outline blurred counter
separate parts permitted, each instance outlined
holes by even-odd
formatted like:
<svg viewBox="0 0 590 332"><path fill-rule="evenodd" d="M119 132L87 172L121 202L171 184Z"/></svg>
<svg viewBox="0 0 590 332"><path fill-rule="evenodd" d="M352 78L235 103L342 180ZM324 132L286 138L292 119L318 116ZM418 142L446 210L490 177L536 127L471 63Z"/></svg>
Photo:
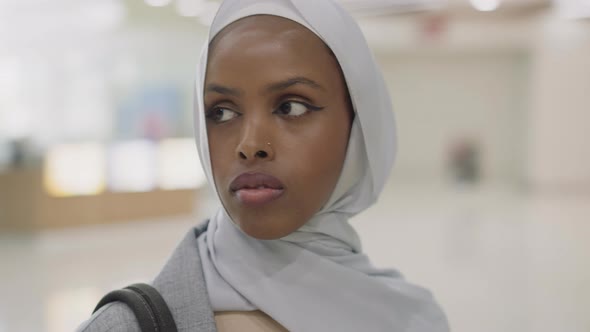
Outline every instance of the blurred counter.
<svg viewBox="0 0 590 332"><path fill-rule="evenodd" d="M29 230L64 227L90 224L111 223L139 219L190 214L195 210L196 189L167 190L158 189L145 192L111 192L107 191L93 195L62 197L54 197L48 194L43 186L43 169L33 170L14 170L0 173L0 230Z"/></svg>

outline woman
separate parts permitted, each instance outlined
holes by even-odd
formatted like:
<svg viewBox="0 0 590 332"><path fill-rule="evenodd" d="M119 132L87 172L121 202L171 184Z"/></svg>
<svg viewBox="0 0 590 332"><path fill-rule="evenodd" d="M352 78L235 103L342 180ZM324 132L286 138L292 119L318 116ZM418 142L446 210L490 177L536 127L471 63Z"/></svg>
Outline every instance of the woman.
<svg viewBox="0 0 590 332"><path fill-rule="evenodd" d="M359 28L349 15L330 0L225 0L212 24L199 68L196 87L196 138L202 165L223 206L205 225L189 232L153 284L166 301L180 331L448 331L446 318L428 291L406 282L397 271L376 269L362 252L359 239L347 219L374 204L386 181L394 158L394 120L386 87ZM140 331L130 310L120 303L112 303L97 311L79 331Z"/></svg>

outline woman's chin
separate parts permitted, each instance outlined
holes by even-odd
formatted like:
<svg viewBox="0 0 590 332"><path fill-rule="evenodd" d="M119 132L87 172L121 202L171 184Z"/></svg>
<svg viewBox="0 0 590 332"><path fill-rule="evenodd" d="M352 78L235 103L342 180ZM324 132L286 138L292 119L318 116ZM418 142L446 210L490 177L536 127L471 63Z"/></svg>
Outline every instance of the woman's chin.
<svg viewBox="0 0 590 332"><path fill-rule="evenodd" d="M301 226L287 227L289 223L278 218L258 218L254 221L248 221L249 218L237 218L236 224L241 231L250 237L261 240L275 240L287 236L296 230Z"/></svg>

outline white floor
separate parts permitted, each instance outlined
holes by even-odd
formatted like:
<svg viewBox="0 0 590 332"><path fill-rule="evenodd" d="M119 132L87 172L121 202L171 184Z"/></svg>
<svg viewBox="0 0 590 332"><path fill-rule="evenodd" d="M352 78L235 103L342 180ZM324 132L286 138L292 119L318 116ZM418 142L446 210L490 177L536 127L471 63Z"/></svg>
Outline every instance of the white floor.
<svg viewBox="0 0 590 332"><path fill-rule="evenodd" d="M590 196L524 195L508 189L418 189L409 187L388 190L376 206L357 217L353 222L361 235L365 249L377 265L397 268L410 280L431 289L448 314L454 332L590 332L590 269L588 264L590 251ZM121 225L96 226L31 234L0 234L0 332L71 331L89 315L99 298L109 290L139 281L148 281L154 276L185 232L199 220L196 216L164 220L135 222Z"/></svg>

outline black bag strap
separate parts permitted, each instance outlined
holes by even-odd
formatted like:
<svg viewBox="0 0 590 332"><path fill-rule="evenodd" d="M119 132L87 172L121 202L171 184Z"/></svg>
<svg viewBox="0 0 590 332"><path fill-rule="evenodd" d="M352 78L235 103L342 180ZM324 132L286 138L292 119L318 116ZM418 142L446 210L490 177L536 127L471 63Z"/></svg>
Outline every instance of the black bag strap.
<svg viewBox="0 0 590 332"><path fill-rule="evenodd" d="M94 313L106 304L117 301L123 302L131 308L137 319L142 332L177 332L177 328L170 310L165 301L157 290L148 284L139 283L128 286L123 289L113 291L104 296L99 302L93 312Z"/></svg>

